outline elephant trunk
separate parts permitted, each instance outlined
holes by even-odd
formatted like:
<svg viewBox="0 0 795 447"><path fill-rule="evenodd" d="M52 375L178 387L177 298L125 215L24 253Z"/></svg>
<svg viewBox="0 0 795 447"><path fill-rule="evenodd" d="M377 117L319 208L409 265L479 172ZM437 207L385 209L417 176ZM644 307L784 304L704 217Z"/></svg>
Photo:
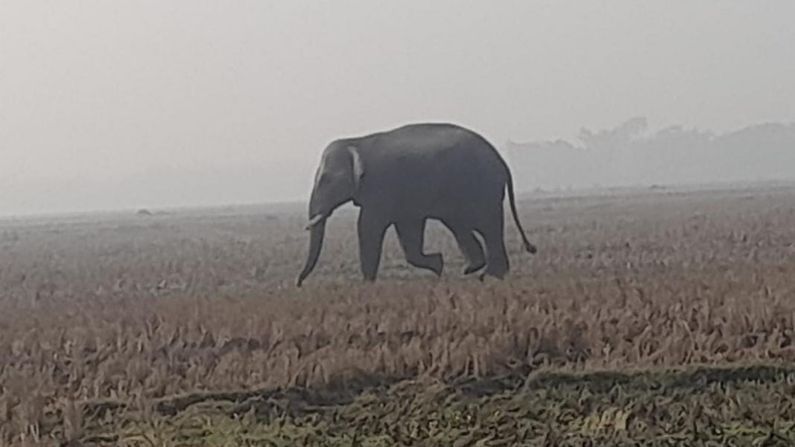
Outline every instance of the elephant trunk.
<svg viewBox="0 0 795 447"><path fill-rule="evenodd" d="M318 260L322 248L325 232L325 225L326 221L324 217L309 228L310 234L310 243L309 250L304 268L299 276L297 283L297 287L301 287L304 280L313 270Z"/></svg>

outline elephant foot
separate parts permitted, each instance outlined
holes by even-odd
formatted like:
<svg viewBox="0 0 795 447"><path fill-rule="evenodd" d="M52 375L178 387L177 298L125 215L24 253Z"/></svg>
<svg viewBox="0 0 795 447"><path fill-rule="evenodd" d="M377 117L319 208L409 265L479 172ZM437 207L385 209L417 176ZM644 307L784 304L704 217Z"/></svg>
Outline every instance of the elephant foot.
<svg viewBox="0 0 795 447"><path fill-rule="evenodd" d="M478 275L479 282L485 282L486 277L488 276L497 280L502 281L504 280L504 276L500 276L492 274L486 273L485 272Z"/></svg>
<svg viewBox="0 0 795 447"><path fill-rule="evenodd" d="M431 271L438 277L441 277L443 270L443 259L441 253L433 253L435 254L423 255L422 257L414 258L407 258L409 264L415 267Z"/></svg>
<svg viewBox="0 0 795 447"><path fill-rule="evenodd" d="M495 271L488 268L478 276L482 283L487 275L488 276L489 276L499 280L503 280L507 273L507 269L505 270L504 270Z"/></svg>
<svg viewBox="0 0 795 447"><path fill-rule="evenodd" d="M467 267L466 267L464 271L464 276L469 275L479 271L487 264L483 263L479 263L481 264L471 265L471 264Z"/></svg>
<svg viewBox="0 0 795 447"><path fill-rule="evenodd" d="M374 283L376 280L376 276L374 275L365 274L362 279L363 283L368 284Z"/></svg>

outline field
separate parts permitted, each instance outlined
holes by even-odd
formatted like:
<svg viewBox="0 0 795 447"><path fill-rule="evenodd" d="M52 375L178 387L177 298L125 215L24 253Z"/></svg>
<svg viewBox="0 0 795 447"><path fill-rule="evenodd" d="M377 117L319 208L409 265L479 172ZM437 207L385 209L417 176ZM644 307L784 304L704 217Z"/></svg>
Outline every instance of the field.
<svg viewBox="0 0 795 447"><path fill-rule="evenodd" d="M462 276L464 262L451 237L439 224L429 225L426 251L441 251L447 260L443 279L408 267L390 230L378 283L362 284L359 274L353 209L343 209L329 223L324 251L315 272L299 290L293 284L303 264L307 242L304 208L292 205L0 220L0 445L316 445L341 446L442 445L792 445L795 434L795 186L779 185L690 190L662 188L558 195L539 193L524 196L518 206L530 239L540 247L537 255L524 254L513 222L506 223L512 274L503 282Z"/></svg>

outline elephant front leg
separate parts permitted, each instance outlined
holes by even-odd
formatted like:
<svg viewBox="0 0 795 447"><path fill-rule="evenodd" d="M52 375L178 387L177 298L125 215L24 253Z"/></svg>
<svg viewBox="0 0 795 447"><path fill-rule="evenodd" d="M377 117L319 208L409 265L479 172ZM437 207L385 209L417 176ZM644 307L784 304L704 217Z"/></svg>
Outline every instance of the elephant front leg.
<svg viewBox="0 0 795 447"><path fill-rule="evenodd" d="M424 218L419 220L413 220L401 221L396 224L396 231L407 260L410 264L416 267L432 271L440 277L443 269L443 260L441 254L435 253L427 255L423 253L424 242L425 222Z"/></svg>
<svg viewBox="0 0 795 447"><path fill-rule="evenodd" d="M357 230L358 230L360 262L361 271L365 280L370 282L375 281L379 267L382 253L384 236L386 231L389 226L389 222L370 212L363 208L359 215Z"/></svg>

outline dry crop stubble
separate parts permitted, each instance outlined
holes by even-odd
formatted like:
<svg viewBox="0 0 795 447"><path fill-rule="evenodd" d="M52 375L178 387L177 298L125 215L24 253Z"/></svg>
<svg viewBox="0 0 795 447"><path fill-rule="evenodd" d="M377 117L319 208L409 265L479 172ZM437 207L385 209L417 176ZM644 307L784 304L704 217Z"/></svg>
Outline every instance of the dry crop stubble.
<svg viewBox="0 0 795 447"><path fill-rule="evenodd" d="M450 236L438 225L429 226L428 251L441 250L449 260L446 277L439 281L406 266L393 235L387 241L381 281L373 285L360 284L351 213L329 223L328 242L317 273L302 290L289 287L302 260L306 243L301 213L265 214L260 210L137 217L109 217L96 221L2 223L3 254L0 258L0 423L3 442L57 437L77 439L105 417L115 418L176 396L185 396L183 409L216 393L287 388L354 389L422 378L454 383L467 379L529 374L542 368L558 371L631 370L701 364L736 364L748 362L792 362L795 358L792 342L795 313L794 191L754 190L681 194L637 193L614 197L538 198L522 202L523 220L542 250L536 258L522 254L516 233L509 226L507 239L514 274L505 282L458 278L463 262Z"/></svg>

